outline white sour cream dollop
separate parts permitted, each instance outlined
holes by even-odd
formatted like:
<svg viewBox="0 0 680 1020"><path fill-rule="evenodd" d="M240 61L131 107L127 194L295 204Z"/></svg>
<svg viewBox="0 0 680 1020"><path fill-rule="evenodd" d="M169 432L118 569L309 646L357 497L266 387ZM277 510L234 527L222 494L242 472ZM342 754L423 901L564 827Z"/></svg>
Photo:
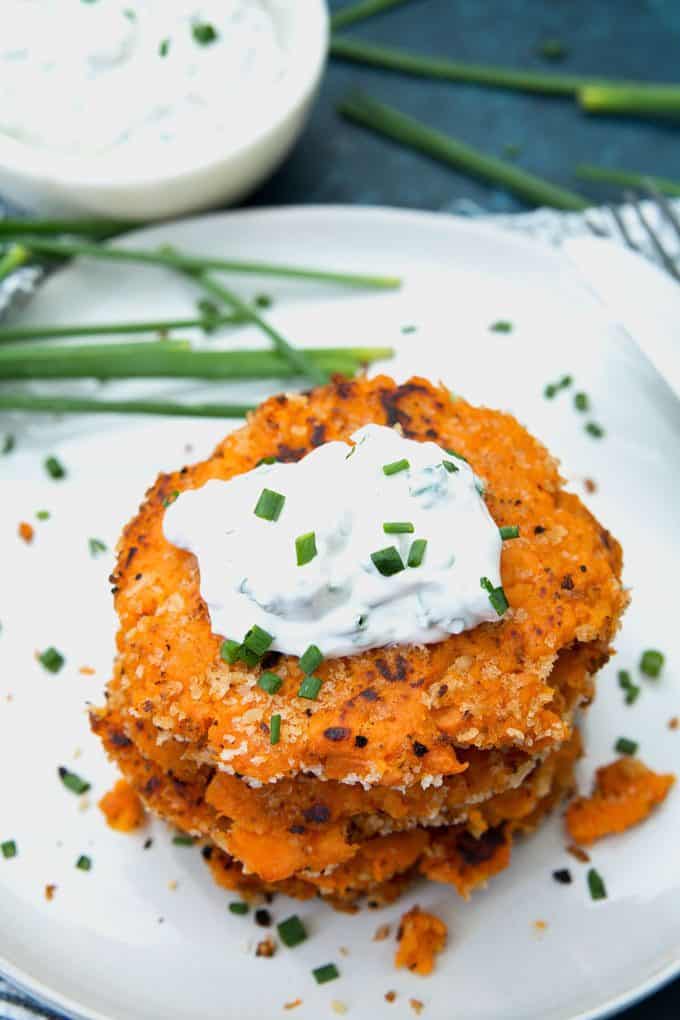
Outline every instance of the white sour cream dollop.
<svg viewBox="0 0 680 1020"><path fill-rule="evenodd" d="M327 656L342 656L396 643L432 643L487 621L499 620L481 578L500 586L501 537L478 490L482 487L468 464L433 443L405 439L393 429L369 424L353 434L354 448L343 442L328 442L293 464L266 464L227 481L211 480L201 488L184 493L165 511L164 532L169 542L196 555L200 572L200 586L215 633L240 641L254 623L273 636L271 649L299 656L313 643ZM286 498L277 520L261 519L254 511L264 488ZM302 567L297 564L296 539L313 531L317 555ZM393 546L389 561L405 567L388 576L381 573L371 556ZM422 538L428 542L420 566L407 566L413 541ZM413 533L385 534L384 524L413 524ZM406 460L409 467L387 475L383 466Z"/></svg>

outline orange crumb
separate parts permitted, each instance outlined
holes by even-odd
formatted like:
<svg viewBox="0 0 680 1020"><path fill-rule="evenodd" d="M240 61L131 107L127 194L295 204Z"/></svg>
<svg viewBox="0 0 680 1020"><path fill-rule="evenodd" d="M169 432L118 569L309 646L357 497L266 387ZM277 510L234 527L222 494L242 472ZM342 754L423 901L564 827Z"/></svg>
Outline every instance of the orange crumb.
<svg viewBox="0 0 680 1020"><path fill-rule="evenodd" d="M416 1015L420 1015L424 1007L423 1002L414 998L409 998L409 1004L415 1013Z"/></svg>
<svg viewBox="0 0 680 1020"><path fill-rule="evenodd" d="M271 937L267 937L257 944L255 956L270 958L274 956L277 947L275 942Z"/></svg>
<svg viewBox="0 0 680 1020"><path fill-rule="evenodd" d="M640 760L630 757L623 757L597 770L593 791L589 798L579 797L571 803L566 812L566 825L569 833L576 842L589 845L605 836L622 832L644 820L655 806L663 802L675 781L675 776L668 774L658 774L649 769Z"/></svg>
<svg viewBox="0 0 680 1020"><path fill-rule="evenodd" d="M95 675L95 669L89 666L83 666L79 668L79 674L87 676L91 676Z"/></svg>
<svg viewBox="0 0 680 1020"><path fill-rule="evenodd" d="M346 957L349 956L349 951L348 947L342 946L338 948L341 955Z"/></svg>
<svg viewBox="0 0 680 1020"><path fill-rule="evenodd" d="M430 974L434 967L435 957L445 947L447 936L447 926L436 916L421 910L417 905L402 916L397 934L398 946L394 962L397 968L404 967L423 976Z"/></svg>
<svg viewBox="0 0 680 1020"><path fill-rule="evenodd" d="M331 1000L331 1008L333 1012L339 1015L345 1015L348 1011L346 1004L339 1000Z"/></svg>
<svg viewBox="0 0 680 1020"><path fill-rule="evenodd" d="M584 484L585 490L590 494L594 493L597 489L596 483L590 478L584 478Z"/></svg>
<svg viewBox="0 0 680 1020"><path fill-rule="evenodd" d="M582 863L590 863L590 857L586 851L580 847L574 844L571 844L566 847L566 851L572 855L576 859Z"/></svg>
<svg viewBox="0 0 680 1020"><path fill-rule="evenodd" d="M391 928L390 924L383 924L378 927L375 932L373 937L373 941L382 941L388 938L390 934Z"/></svg>
<svg viewBox="0 0 680 1020"><path fill-rule="evenodd" d="M546 930L548 926L547 922L543 920L537 920L533 922L534 929L538 932L541 932Z"/></svg>
<svg viewBox="0 0 680 1020"><path fill-rule="evenodd" d="M30 523L23 521L18 525L18 535L25 543L30 544L34 538L34 529Z"/></svg>
<svg viewBox="0 0 680 1020"><path fill-rule="evenodd" d="M101 798L98 805L105 816L108 825L115 830L123 832L130 832L140 827L144 820L144 809L140 798L132 788L124 779L117 781L114 787Z"/></svg>
<svg viewBox="0 0 680 1020"><path fill-rule="evenodd" d="M291 1010L296 1008L302 1004L303 1000L299 998L295 998L297 999L290 1001L292 1002L285 1003L283 1008L286 1010Z"/></svg>
<svg viewBox="0 0 680 1020"><path fill-rule="evenodd" d="M49 903L53 900L57 887L55 884L49 884L45 886L44 892L45 898Z"/></svg>
<svg viewBox="0 0 680 1020"><path fill-rule="evenodd" d="M176 880L171 880L167 883L169 891L175 891L178 887L178 881Z"/></svg>
<svg viewBox="0 0 680 1020"><path fill-rule="evenodd" d="M392 1003L396 1000L397 994L395 990L390 990L386 992L384 997L387 1002Z"/></svg>
<svg viewBox="0 0 680 1020"><path fill-rule="evenodd" d="M676 715L669 720L668 725L669 730L677 730L680 725L680 720Z"/></svg>

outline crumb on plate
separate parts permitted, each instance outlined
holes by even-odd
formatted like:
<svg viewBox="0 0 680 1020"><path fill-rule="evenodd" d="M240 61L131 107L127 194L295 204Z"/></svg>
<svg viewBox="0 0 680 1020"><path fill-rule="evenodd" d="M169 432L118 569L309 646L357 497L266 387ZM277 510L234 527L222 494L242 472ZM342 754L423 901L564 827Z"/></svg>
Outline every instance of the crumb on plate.
<svg viewBox="0 0 680 1020"><path fill-rule="evenodd" d="M49 903L53 900L57 888L56 884L47 884L44 889L45 898Z"/></svg>
<svg viewBox="0 0 680 1020"><path fill-rule="evenodd" d="M86 676L93 676L96 672L94 668L86 665L79 668L79 674Z"/></svg>
<svg viewBox="0 0 680 1020"><path fill-rule="evenodd" d="M18 536L27 544L33 543L34 535L34 529L30 523L23 521L18 525Z"/></svg>
<svg viewBox="0 0 680 1020"><path fill-rule="evenodd" d="M258 957L263 957L270 958L274 956L277 946L275 941L270 936L257 943L255 955Z"/></svg>
<svg viewBox="0 0 680 1020"><path fill-rule="evenodd" d="M388 938L390 934L391 930L391 926L388 924L381 924L376 930L373 936L373 941L379 942L384 940Z"/></svg>
<svg viewBox="0 0 680 1020"><path fill-rule="evenodd" d="M389 1003L393 1003L396 999L397 995L396 991L392 990L388 990L384 996L385 1000Z"/></svg>
<svg viewBox="0 0 680 1020"><path fill-rule="evenodd" d="M577 860L582 863L590 863L590 857L584 849L575 844L571 844L566 847L566 851Z"/></svg>
<svg viewBox="0 0 680 1020"><path fill-rule="evenodd" d="M425 976L432 972L436 956L444 948L447 938L447 927L443 921L434 915L421 910L417 905L402 916L397 934L398 946L395 958L396 968L405 967L415 973Z"/></svg>
<svg viewBox="0 0 680 1020"><path fill-rule="evenodd" d="M297 998L293 1000L284 1004L283 1008L286 1010L291 1010L296 1008L302 1005L303 1000L301 998Z"/></svg>
<svg viewBox="0 0 680 1020"><path fill-rule="evenodd" d="M424 1003L420 1000L413 998L409 998L409 1004L412 1009L416 1015L420 1015L424 1007Z"/></svg>
<svg viewBox="0 0 680 1020"><path fill-rule="evenodd" d="M117 781L113 788L102 797L99 802L99 807L105 817L109 827L121 832L130 832L140 827L144 821L144 809L140 798L126 780L121 779Z"/></svg>
<svg viewBox="0 0 680 1020"><path fill-rule="evenodd" d="M669 730L677 730L680 725L680 720L678 716L674 716L669 720L668 725Z"/></svg>

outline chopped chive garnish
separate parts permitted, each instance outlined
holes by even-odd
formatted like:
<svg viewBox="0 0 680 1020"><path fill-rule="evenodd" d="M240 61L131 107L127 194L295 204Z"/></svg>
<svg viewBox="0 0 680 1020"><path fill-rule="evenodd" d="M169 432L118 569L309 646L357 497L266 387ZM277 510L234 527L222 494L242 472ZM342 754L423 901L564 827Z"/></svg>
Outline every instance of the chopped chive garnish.
<svg viewBox="0 0 680 1020"><path fill-rule="evenodd" d="M573 377L570 375L565 375L558 381L558 387L561 389L567 388L572 385L573 381Z"/></svg>
<svg viewBox="0 0 680 1020"><path fill-rule="evenodd" d="M303 680L298 691L298 696L310 700L316 700L320 691L322 684L322 680L315 676L306 676Z"/></svg>
<svg viewBox="0 0 680 1020"><path fill-rule="evenodd" d="M273 303L271 296L263 293L261 293L255 296L254 301L255 306L260 309L267 309L271 307Z"/></svg>
<svg viewBox="0 0 680 1020"><path fill-rule="evenodd" d="M625 737L619 737L615 744L615 751L621 754L632 756L636 754L639 746L637 742Z"/></svg>
<svg viewBox="0 0 680 1020"><path fill-rule="evenodd" d="M496 333L509 334L513 329L513 325L511 322L504 320L499 320L490 325L489 330Z"/></svg>
<svg viewBox="0 0 680 1020"><path fill-rule="evenodd" d="M166 57L169 51L170 45L170 41L167 37L160 42L159 47L159 55L162 57Z"/></svg>
<svg viewBox="0 0 680 1020"><path fill-rule="evenodd" d="M383 472L387 477L409 469L411 463L406 459L400 459L400 460L383 465Z"/></svg>
<svg viewBox="0 0 680 1020"><path fill-rule="evenodd" d="M281 714L272 714L270 721L270 744L275 745L279 742L281 729Z"/></svg>
<svg viewBox="0 0 680 1020"><path fill-rule="evenodd" d="M410 522L383 522L383 531L387 534L409 534L414 533L415 529L413 524Z"/></svg>
<svg viewBox="0 0 680 1020"><path fill-rule="evenodd" d="M16 440L13 434L8 433L4 435L0 450L0 455L7 455L12 452L16 444Z"/></svg>
<svg viewBox="0 0 680 1020"><path fill-rule="evenodd" d="M459 460L463 461L468 464L467 458L460 453L454 449L450 448L445 448L447 453Z"/></svg>
<svg viewBox="0 0 680 1020"><path fill-rule="evenodd" d="M555 383L551 383L546 386L544 390L544 396L549 399L554 398L559 391L572 385L573 379L569 374L562 377Z"/></svg>
<svg viewBox="0 0 680 1020"><path fill-rule="evenodd" d="M442 465L446 470L447 472L452 473L458 472L459 470L458 466L451 461L443 460Z"/></svg>
<svg viewBox="0 0 680 1020"><path fill-rule="evenodd" d="M502 586L494 587L488 578L484 577L480 579L481 587L487 591L490 603L495 610L498 616L502 616L507 610L509 606L504 590Z"/></svg>
<svg viewBox="0 0 680 1020"><path fill-rule="evenodd" d="M307 932L303 924L298 915L292 915L277 925L278 934L284 944L289 947L293 947L303 942L307 939Z"/></svg>
<svg viewBox="0 0 680 1020"><path fill-rule="evenodd" d="M401 333L404 335L408 335L413 333L417 331L417 327L414 325L405 325L401 327Z"/></svg>
<svg viewBox="0 0 680 1020"><path fill-rule="evenodd" d="M601 438L604 436L605 432L604 428L598 424L594 422L588 422L585 427L585 431L590 435L595 438Z"/></svg>
<svg viewBox="0 0 680 1020"><path fill-rule="evenodd" d="M262 519L274 522L278 520L285 502L285 496L272 490L265 488L260 495L254 510L255 515Z"/></svg>
<svg viewBox="0 0 680 1020"><path fill-rule="evenodd" d="M238 659L251 668L259 664L261 656L250 649L245 647L245 645L241 645L239 648L239 652Z"/></svg>
<svg viewBox="0 0 680 1020"><path fill-rule="evenodd" d="M336 964L330 963L311 970L317 983L322 984L330 981L339 978L340 974Z"/></svg>
<svg viewBox="0 0 680 1020"><path fill-rule="evenodd" d="M269 649L274 637L257 625L253 625L245 636L243 643L244 648L252 652L260 658Z"/></svg>
<svg viewBox="0 0 680 1020"><path fill-rule="evenodd" d="M618 672L618 679L619 687L625 692L625 703L629 705L633 704L636 700L640 693L641 688L633 683L631 675L627 670L622 670Z"/></svg>
<svg viewBox="0 0 680 1020"><path fill-rule="evenodd" d="M201 317L201 325L204 333L209 334L215 332L222 322L223 317L218 306L214 302L207 298L202 298L197 301L197 308Z"/></svg>
<svg viewBox="0 0 680 1020"><path fill-rule="evenodd" d="M588 869L587 880L591 898L594 900L598 900L606 898L607 896L606 888L603 880L599 873L594 868Z"/></svg>
<svg viewBox="0 0 680 1020"><path fill-rule="evenodd" d="M553 399L557 392L557 387L553 384L547 384L544 390L544 396L548 399Z"/></svg>
<svg viewBox="0 0 680 1020"><path fill-rule="evenodd" d="M61 765L58 769L58 775L63 785L72 792L78 795L86 793L90 789L91 784L66 768Z"/></svg>
<svg viewBox="0 0 680 1020"><path fill-rule="evenodd" d="M194 838L188 834L178 833L173 837L172 842L173 845L186 847L194 845Z"/></svg>
<svg viewBox="0 0 680 1020"><path fill-rule="evenodd" d="M415 539L412 543L409 552L407 562L408 566L413 568L418 567L422 564L424 558L427 545L427 540L423 539Z"/></svg>
<svg viewBox="0 0 680 1020"><path fill-rule="evenodd" d="M90 871L92 867L92 862L90 857L86 855L80 855L77 860L75 865L77 869L84 871Z"/></svg>
<svg viewBox="0 0 680 1020"><path fill-rule="evenodd" d="M0 851L4 859L10 859L16 857L18 852L17 845L15 840L8 840L0 843Z"/></svg>
<svg viewBox="0 0 680 1020"><path fill-rule="evenodd" d="M298 536L295 540L297 566L303 566L312 561L317 555L317 550L315 536L315 532L311 532Z"/></svg>
<svg viewBox="0 0 680 1020"><path fill-rule="evenodd" d="M220 650L220 655L223 661L233 664L237 662L240 656L241 647L240 643L231 639L225 639L222 644Z"/></svg>
<svg viewBox="0 0 680 1020"><path fill-rule="evenodd" d="M645 650L642 655L639 666L641 672L646 675L652 678L658 678L661 672L665 659L663 653L656 650Z"/></svg>
<svg viewBox="0 0 680 1020"><path fill-rule="evenodd" d="M45 510L41 510L36 512L36 518L41 521L46 521L50 519L50 512Z"/></svg>
<svg viewBox="0 0 680 1020"><path fill-rule="evenodd" d="M501 539L504 541L519 538L519 526L515 525L513 526L502 526L499 530Z"/></svg>
<svg viewBox="0 0 680 1020"><path fill-rule="evenodd" d="M47 473L53 480L62 480L66 475L66 470L59 460L54 456L50 456L44 461L44 466Z"/></svg>
<svg viewBox="0 0 680 1020"><path fill-rule="evenodd" d="M207 22L194 22L192 25L192 34L194 41L200 45L204 46L214 43L218 38L218 34L213 25Z"/></svg>
<svg viewBox="0 0 680 1020"><path fill-rule="evenodd" d="M307 675L314 673L315 671L323 661L323 655L318 647L312 644L306 650L300 658L299 663L299 668Z"/></svg>
<svg viewBox="0 0 680 1020"><path fill-rule="evenodd" d="M404 564L398 551L394 545L372 553L370 557L378 572L383 576L391 576L404 570Z"/></svg>
<svg viewBox="0 0 680 1020"><path fill-rule="evenodd" d="M43 667L50 672L55 673L59 672L64 664L65 660L62 654L55 647L51 646L39 655L39 660Z"/></svg>
<svg viewBox="0 0 680 1020"><path fill-rule="evenodd" d="M162 507L167 508L173 504L178 498L180 494L178 490L175 490L162 500Z"/></svg>
<svg viewBox="0 0 680 1020"><path fill-rule="evenodd" d="M229 911L234 914L239 915L246 915L249 911L249 906L246 902L240 901L234 901L229 904Z"/></svg>
<svg viewBox="0 0 680 1020"><path fill-rule="evenodd" d="M590 405L588 396L582 392L577 392L574 396L574 405L577 410L581 412L584 412L588 410Z"/></svg>
<svg viewBox="0 0 680 1020"><path fill-rule="evenodd" d="M102 541L96 538L90 538L88 541L89 552L92 557L96 557L101 553L106 552L108 549L107 545Z"/></svg>
<svg viewBox="0 0 680 1020"><path fill-rule="evenodd" d="M282 685L283 681L279 675L268 671L262 674L258 679L257 683L260 688L268 694L273 695L278 692Z"/></svg>
<svg viewBox="0 0 680 1020"><path fill-rule="evenodd" d="M267 465L271 465L277 462L277 458L273 456L269 455L263 457L258 460L256 466Z"/></svg>

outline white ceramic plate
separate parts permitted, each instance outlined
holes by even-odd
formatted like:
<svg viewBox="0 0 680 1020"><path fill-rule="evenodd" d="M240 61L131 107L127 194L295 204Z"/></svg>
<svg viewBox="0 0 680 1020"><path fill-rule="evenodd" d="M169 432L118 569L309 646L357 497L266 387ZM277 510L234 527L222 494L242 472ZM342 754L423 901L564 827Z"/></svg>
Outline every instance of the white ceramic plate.
<svg viewBox="0 0 680 1020"><path fill-rule="evenodd" d="M46 1000L80 1017L134 1020L222 1020L280 1016L284 1003L301 997L295 1018L330 1016L331 1000L343 1002L356 1019L410 1016L409 997L423 1001L429 1020L569 1020L599 1017L630 1003L676 973L680 965L680 794L677 790L645 826L595 846L592 859L606 881L609 899L594 904L588 896L584 867L568 856L559 815L515 851L512 867L466 905L445 885L423 884L391 908L347 917L317 903L297 904L278 897L271 909L278 920L296 911L312 932L305 945L256 960L252 948L264 930L226 910L229 896L214 886L197 850L173 846L168 831L156 822L140 835L123 836L108 830L94 805L87 810L57 781L57 765L67 765L93 782L92 805L115 776L87 725L86 704L100 702L113 651L114 619L106 580L113 557L90 558L86 540L96 536L111 546L157 471L204 456L234 422L147 419L29 420L1 422L17 435L17 452L1 460L0 703L1 840L16 839L20 855L0 862L0 970ZM674 397L639 352L607 319L563 260L551 251L454 218L391 211L309 208L216 215L137 234L148 244L166 241L184 249L404 275L401 292L381 294L243 281L243 293L265 290L276 299L270 317L297 343L394 343L399 353L389 370L401 379L414 372L441 379L471 399L515 412L563 461L564 472L582 495L586 476L598 482L589 504L623 542L633 602L617 644L620 655L600 677L598 700L587 717L587 754L578 771L586 788L596 765L612 759L618 735L637 739L645 762L664 771L680 766L680 734L667 726L680 709L678 481L680 474L680 411ZM35 321L131 319L187 312L194 295L160 270L83 262L53 278L25 318ZM392 970L393 941L371 941L378 923L393 923L414 902L433 909L449 923L450 943L430 980ZM635 707L624 707L615 669L633 669L646 646L664 649L668 663L660 681L641 680L643 691ZM600 442L587 436L568 393L546 402L542 387L567 372L591 395L594 416L608 431ZM52 643L64 652L68 663L57 676L43 671L33 654ZM341 968L341 980L318 988L310 970L331 960ZM54 451L69 469L66 481L48 481L41 460ZM15 535L19 520L34 520L37 537L29 547ZM206 388L156 383L153 390L205 396ZM263 386L221 387L220 396L265 395ZM550 872L569 866L575 883L558 886ZM511 335L488 331L498 318L514 322ZM90 874L73 867L81 852L94 859ZM107 386L111 396L152 386ZM35 510L51 510L49 522L35 522ZM58 886L52 903L43 896L46 883ZM393 1006L383 1000L388 988L399 993ZM78 673L83 664L97 669L94 678Z"/></svg>

